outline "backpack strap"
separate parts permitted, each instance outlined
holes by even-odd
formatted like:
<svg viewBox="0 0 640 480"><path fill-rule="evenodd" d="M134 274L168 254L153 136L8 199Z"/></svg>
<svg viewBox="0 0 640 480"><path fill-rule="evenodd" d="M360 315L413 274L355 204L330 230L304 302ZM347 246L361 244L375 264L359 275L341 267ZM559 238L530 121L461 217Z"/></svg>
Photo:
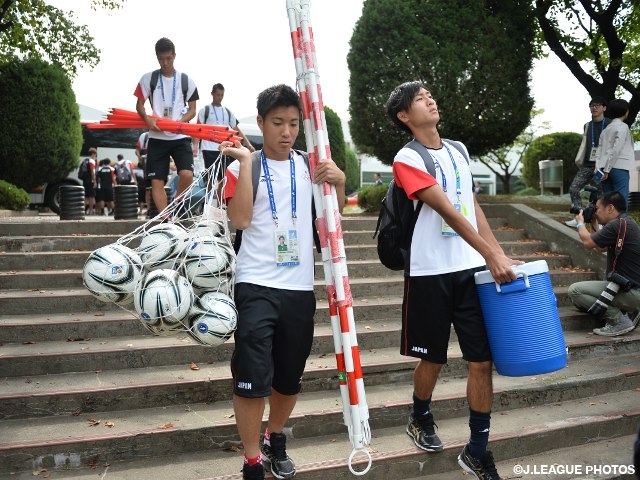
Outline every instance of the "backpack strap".
<svg viewBox="0 0 640 480"><path fill-rule="evenodd" d="M205 106L204 121L203 123L206 124L209 117L210 109L210 105L208 104Z"/></svg>
<svg viewBox="0 0 640 480"><path fill-rule="evenodd" d="M150 91L149 100L153 110L153 95L158 83L160 75L161 70L157 69L152 72L150 83ZM187 96L188 86L188 77L186 73L181 73L181 83L184 103L188 104Z"/></svg>

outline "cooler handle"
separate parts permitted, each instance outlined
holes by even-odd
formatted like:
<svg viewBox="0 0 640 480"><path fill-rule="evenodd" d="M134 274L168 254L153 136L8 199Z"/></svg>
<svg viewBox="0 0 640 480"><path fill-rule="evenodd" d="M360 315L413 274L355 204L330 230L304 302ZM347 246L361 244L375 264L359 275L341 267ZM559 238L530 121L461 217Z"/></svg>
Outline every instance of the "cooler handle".
<svg viewBox="0 0 640 480"><path fill-rule="evenodd" d="M510 282L499 284L496 281L496 289L498 293L512 293L524 291L530 288L530 283L528 278L528 274L522 270L515 270L514 268L517 278Z"/></svg>

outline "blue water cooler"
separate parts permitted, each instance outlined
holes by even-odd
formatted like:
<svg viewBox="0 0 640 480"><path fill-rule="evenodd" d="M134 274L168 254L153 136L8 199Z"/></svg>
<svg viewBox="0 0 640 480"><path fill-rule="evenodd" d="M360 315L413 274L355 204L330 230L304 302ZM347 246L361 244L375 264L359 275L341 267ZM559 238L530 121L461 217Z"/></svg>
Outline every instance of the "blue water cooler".
<svg viewBox="0 0 640 480"><path fill-rule="evenodd" d="M546 261L542 260L512 267L517 275L517 279L509 283L497 285L489 270L475 273L475 281L482 308L494 363L498 373L505 376L525 376L547 373L564 368L567 363L567 351L558 313L556 299L554 294Z"/></svg>

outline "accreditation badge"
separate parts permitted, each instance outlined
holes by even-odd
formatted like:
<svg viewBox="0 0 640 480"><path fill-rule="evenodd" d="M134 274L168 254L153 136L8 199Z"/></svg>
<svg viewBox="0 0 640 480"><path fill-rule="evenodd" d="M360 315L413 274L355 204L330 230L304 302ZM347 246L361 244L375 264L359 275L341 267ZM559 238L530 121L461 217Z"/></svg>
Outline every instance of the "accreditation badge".
<svg viewBox="0 0 640 480"><path fill-rule="evenodd" d="M300 264L298 239L297 230L294 228L277 228L274 233L274 246L276 263L277 267L295 266Z"/></svg>
<svg viewBox="0 0 640 480"><path fill-rule="evenodd" d="M443 217L442 222L441 235L444 236L451 237L458 236L460 235L451 228L445 221ZM463 213L463 208L462 204L458 203L454 203L453 205L456 210L460 213Z"/></svg>
<svg viewBox="0 0 640 480"><path fill-rule="evenodd" d="M172 119L173 118L172 115L173 107L164 107L163 110L163 117L166 118Z"/></svg>
<svg viewBox="0 0 640 480"><path fill-rule="evenodd" d="M591 155L590 156L591 161L595 161L597 157L597 152L598 148L596 147L592 147L591 151Z"/></svg>

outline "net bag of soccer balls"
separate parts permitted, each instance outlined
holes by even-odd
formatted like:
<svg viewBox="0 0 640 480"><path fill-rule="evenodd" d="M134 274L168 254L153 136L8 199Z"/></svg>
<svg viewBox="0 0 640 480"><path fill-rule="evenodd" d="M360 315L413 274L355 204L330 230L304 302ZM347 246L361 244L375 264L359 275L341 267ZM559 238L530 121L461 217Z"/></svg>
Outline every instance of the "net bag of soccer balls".
<svg viewBox="0 0 640 480"><path fill-rule="evenodd" d="M233 291L235 268L235 253L232 246L224 207L218 206L215 195L205 193L201 176L184 192L155 217L116 242L97 249L91 253L84 264L82 276L85 287L99 300L113 303L135 315L146 328L156 335L176 334L185 331L198 343L209 346L221 345L233 335L237 321L237 313L233 299ZM218 186L223 193L223 183Z"/></svg>

